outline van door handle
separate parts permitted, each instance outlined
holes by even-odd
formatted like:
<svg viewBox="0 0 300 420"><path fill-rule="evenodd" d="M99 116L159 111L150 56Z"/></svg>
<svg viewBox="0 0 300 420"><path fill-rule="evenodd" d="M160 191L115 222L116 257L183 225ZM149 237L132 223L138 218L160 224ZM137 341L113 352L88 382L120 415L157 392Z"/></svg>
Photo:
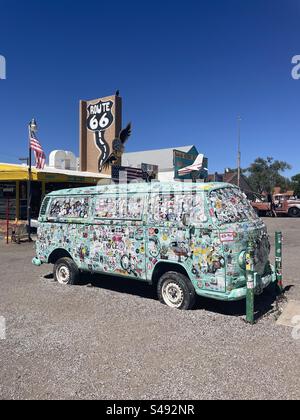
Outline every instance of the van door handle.
<svg viewBox="0 0 300 420"><path fill-rule="evenodd" d="M195 226L191 226L189 230L189 235L191 240L192 237L195 233Z"/></svg>

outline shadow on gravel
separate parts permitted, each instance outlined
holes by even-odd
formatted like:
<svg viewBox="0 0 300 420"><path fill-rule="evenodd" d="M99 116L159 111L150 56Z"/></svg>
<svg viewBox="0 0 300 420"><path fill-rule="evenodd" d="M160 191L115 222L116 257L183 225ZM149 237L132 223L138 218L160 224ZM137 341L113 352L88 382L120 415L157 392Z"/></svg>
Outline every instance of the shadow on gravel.
<svg viewBox="0 0 300 420"><path fill-rule="evenodd" d="M139 280L122 278L122 277L84 273L81 278L81 283L86 286L90 285L93 287L100 288L113 291L115 292L128 294L138 296L142 298L151 299L156 299L156 295L155 291L152 286L146 283Z"/></svg>
<svg viewBox="0 0 300 420"><path fill-rule="evenodd" d="M147 299L157 300L157 297L155 288L148 284L138 280L130 279L114 276L83 273L81 277L81 286L98 288L131 295ZM207 298L197 297L197 299L194 311L205 310L211 312L229 316L241 316L245 315L246 309L246 300L227 302ZM284 290L282 295L278 296L277 290L275 285L271 285L260 295L255 297L255 320L257 321L263 317L275 313L278 309L278 299L285 299L284 293L294 286L287 286ZM44 276L44 278L53 280L53 274L51 273Z"/></svg>

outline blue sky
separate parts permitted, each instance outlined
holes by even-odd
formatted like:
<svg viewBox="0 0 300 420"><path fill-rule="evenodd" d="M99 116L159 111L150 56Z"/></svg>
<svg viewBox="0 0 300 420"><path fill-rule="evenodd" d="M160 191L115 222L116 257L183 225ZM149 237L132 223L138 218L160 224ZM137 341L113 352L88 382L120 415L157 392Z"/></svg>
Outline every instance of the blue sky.
<svg viewBox="0 0 300 420"><path fill-rule="evenodd" d="M127 146L127 151L195 144L199 150L208 156L210 172L236 166L237 114L241 115L242 166L246 167L258 156L270 156L288 161L294 168L286 174L291 175L300 172L299 136L300 132L300 81L291 77L291 58L300 52L300 0L194 0L96 1L90 2L65 0L37 1L0 0L0 54L7 59L7 80L0 80L0 162L14 162L27 153L27 122L35 115L39 124L39 137L47 153L54 149L72 150L78 155L78 108L80 99L90 99L108 95L120 89L123 100L123 122L133 121L133 134Z"/></svg>

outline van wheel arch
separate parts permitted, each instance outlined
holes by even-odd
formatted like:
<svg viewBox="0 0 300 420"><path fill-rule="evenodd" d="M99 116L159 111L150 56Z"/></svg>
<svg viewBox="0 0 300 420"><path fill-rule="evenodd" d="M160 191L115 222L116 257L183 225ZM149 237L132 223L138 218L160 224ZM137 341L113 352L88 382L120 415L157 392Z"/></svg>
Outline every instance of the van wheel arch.
<svg viewBox="0 0 300 420"><path fill-rule="evenodd" d="M166 262L160 262L158 263L157 263L154 269L151 280L151 284L156 287L161 276L170 271L175 272L182 274L188 278L190 280L189 276L186 270L182 265L174 263Z"/></svg>
<svg viewBox="0 0 300 420"><path fill-rule="evenodd" d="M64 249L60 248L59 249L55 249L50 255L48 259L48 263L53 264L55 264L59 259L64 258L69 258L73 260L73 259L69 252Z"/></svg>

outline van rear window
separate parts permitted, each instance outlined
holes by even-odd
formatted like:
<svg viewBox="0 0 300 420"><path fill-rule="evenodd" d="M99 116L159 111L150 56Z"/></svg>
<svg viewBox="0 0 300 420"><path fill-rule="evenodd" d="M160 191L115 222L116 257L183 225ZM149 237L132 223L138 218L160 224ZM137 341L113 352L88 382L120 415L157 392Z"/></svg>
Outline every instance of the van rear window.
<svg viewBox="0 0 300 420"><path fill-rule="evenodd" d="M68 196L64 197L60 197L52 199L49 210L48 215L49 218L57 219L80 218L87 218L89 210L89 197L73 197Z"/></svg>
<svg viewBox="0 0 300 420"><path fill-rule="evenodd" d="M251 220L255 220L259 218L256 213L250 204L246 196L240 190L236 188L223 188L211 191L209 196L211 205L211 216L216 218L221 224L240 222Z"/></svg>

